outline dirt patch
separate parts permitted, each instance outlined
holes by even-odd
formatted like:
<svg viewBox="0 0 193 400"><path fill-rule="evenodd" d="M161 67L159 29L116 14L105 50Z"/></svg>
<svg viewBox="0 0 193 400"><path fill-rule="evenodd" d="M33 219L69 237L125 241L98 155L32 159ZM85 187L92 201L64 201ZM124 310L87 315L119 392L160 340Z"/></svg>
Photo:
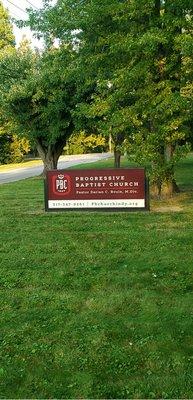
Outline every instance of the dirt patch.
<svg viewBox="0 0 193 400"><path fill-rule="evenodd" d="M169 206L165 206L153 207L151 211L158 212L182 212L183 210L183 208L179 206L173 205L167 205Z"/></svg>

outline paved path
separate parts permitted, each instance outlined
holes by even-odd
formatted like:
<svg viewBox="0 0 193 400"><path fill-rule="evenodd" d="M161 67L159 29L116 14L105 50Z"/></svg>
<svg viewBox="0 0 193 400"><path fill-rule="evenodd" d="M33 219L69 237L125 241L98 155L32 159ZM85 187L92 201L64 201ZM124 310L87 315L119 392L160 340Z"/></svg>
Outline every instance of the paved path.
<svg viewBox="0 0 193 400"><path fill-rule="evenodd" d="M33 166L29 167L29 166L17 168L13 170L9 170L1 172L0 173L0 184L12 182L40 175L43 171L43 167L44 166L41 165L37 166ZM106 159L112 157L112 154L108 153L97 153L93 154L78 155L66 156L61 156L58 163L58 169L66 169L66 168L80 164L86 163L90 163L104 159Z"/></svg>

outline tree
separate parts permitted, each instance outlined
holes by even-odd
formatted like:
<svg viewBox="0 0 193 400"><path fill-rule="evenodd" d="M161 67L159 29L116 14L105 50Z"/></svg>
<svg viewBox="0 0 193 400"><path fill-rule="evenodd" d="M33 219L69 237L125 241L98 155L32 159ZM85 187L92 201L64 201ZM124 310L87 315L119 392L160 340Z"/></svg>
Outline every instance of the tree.
<svg viewBox="0 0 193 400"><path fill-rule="evenodd" d="M7 10L3 6L0 1L0 60L2 60L5 55L13 53L15 50L15 41L12 28ZM9 161L10 157L10 146L12 142L12 138L11 131L13 126L11 122L6 118L2 108L0 106L0 163L5 163Z"/></svg>
<svg viewBox="0 0 193 400"><path fill-rule="evenodd" d="M174 177L174 167L186 146L180 146L188 137L188 103L182 94L182 90L184 78L184 61L182 49L179 45L179 41L183 40L185 33L192 31L192 26L193 6L190 1L182 1L173 2L169 0L164 1L158 0L154 2L154 19L151 17L151 24L147 31L140 39L142 45L141 50L141 56L145 59L149 60L147 70L149 79L142 89L140 97L135 106L136 111L141 121L141 126L134 139L144 153L144 147L148 158L152 163L153 179L158 196L163 192L170 194L178 190Z"/></svg>
<svg viewBox="0 0 193 400"><path fill-rule="evenodd" d="M2 106L2 102L1 100L0 113L0 163L5 163L18 162L22 161L23 157L29 150L29 145L28 141L24 138L20 139L16 134L17 127L14 119L6 115L6 110ZM7 10L3 6L0 2L0 63L4 64L4 60L8 59L16 56L15 39L13 33L12 27ZM7 88L6 87L5 83L2 78L1 91L1 98L3 98ZM2 75L3 78L3 72Z"/></svg>
<svg viewBox="0 0 193 400"><path fill-rule="evenodd" d="M125 21L123 27L121 19L124 13L123 6L118 4L117 0L101 2L76 1L72 2L69 0L64 1L58 1L55 7L51 8L49 2L40 13L31 11L29 24L46 38L48 44L54 37L59 39L61 43L66 42L71 44L77 53L77 62L75 74L75 78L77 83L77 104L75 118L78 129L82 129L90 133L96 131L108 134L110 129L111 135L114 142L115 158L115 165L120 166L120 147L125 137L125 126L121 128L121 124L117 123L116 117L109 123L109 119L112 115L118 103L110 105L110 103L106 105L100 98L98 104L94 105L94 100L97 99L97 95L106 96L101 93L101 89L109 91L110 87L109 85L115 78L115 70L117 66L125 65L128 51L120 56L121 52L117 52L118 39L115 34L120 35L124 38L127 27L127 21ZM108 42L116 41L116 49L112 51ZM121 12L120 18L115 17ZM116 91L115 85L110 86Z"/></svg>
<svg viewBox="0 0 193 400"><path fill-rule="evenodd" d="M78 58L77 67L77 77L78 83L76 116L82 124L82 128L99 130L111 134L115 144L115 165L120 166L120 146L127 137L142 161L147 154L146 161L150 161L152 168L152 180L159 195L163 189L169 194L177 190L177 186L174 177L174 167L182 152L181 144L185 142L188 136L188 127L190 116L187 97L183 95L184 79L184 69L183 44L185 36L189 35L192 42L193 7L192 0L162 0L121 1L115 0L59 0L52 9L47 1L46 7L39 13L31 13L30 22L35 28L40 30L47 40L56 37L63 41L74 44L77 49Z"/></svg>
<svg viewBox="0 0 193 400"><path fill-rule="evenodd" d="M74 127L71 114L74 106L74 88L69 65L72 61L73 55L68 47L60 49L51 48L40 55L34 53L29 49L25 51L19 49L16 55L9 57L0 65L2 73L3 86L7 85L6 95L4 97L4 107L9 115L13 117L17 122L19 128L25 136L29 138L31 142L35 144L39 154L44 164L44 172L49 169L57 168L57 163L67 139L73 131Z"/></svg>
<svg viewBox="0 0 193 400"><path fill-rule="evenodd" d="M2 58L2 54L5 49L6 53L9 51L12 51L15 45L15 40L13 32L12 25L11 26L9 15L7 11L3 6L2 2L0 2L0 55Z"/></svg>
<svg viewBox="0 0 193 400"><path fill-rule="evenodd" d="M183 33L185 34L181 36L178 41L178 46L180 49L182 56L182 89L181 87L182 96L186 99L187 103L188 117L188 123L190 134L189 140L192 148L193 144L193 134L192 136L193 128L193 73L193 29L190 30Z"/></svg>
<svg viewBox="0 0 193 400"><path fill-rule="evenodd" d="M132 150L137 149L138 160L144 160L144 153L147 157L145 161L150 161L152 166L152 180L158 195L163 191L168 195L178 190L174 176L174 166L187 147L181 145L188 137L188 102L182 92L184 81L184 61L182 48L178 43L183 41L185 34L191 35L192 41L193 15L193 4L189 0L173 2L169 0L141 1L136 1L131 2L106 1L101 4L95 1L89 2L84 2L85 6L83 17L84 22L81 33L86 43L83 47L82 54L86 55L86 62L89 66L89 70L98 77L91 107L82 106L84 111L88 107L88 118L96 115L101 116L101 125L104 130L111 130L115 143L115 148L121 144L125 137L129 137L132 144Z"/></svg>

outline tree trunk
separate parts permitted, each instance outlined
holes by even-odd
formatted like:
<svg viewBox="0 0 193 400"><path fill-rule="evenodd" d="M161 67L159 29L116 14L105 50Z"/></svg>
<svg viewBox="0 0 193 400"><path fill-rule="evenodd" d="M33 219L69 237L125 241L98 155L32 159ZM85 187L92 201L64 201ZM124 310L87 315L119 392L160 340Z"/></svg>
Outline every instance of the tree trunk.
<svg viewBox="0 0 193 400"><path fill-rule="evenodd" d="M114 147L114 167L116 168L120 168L121 158L121 147L125 138L125 134L123 133L119 133L114 135L113 136L111 132L111 137L113 141Z"/></svg>
<svg viewBox="0 0 193 400"><path fill-rule="evenodd" d="M175 179L174 174L174 167L172 163L172 159L174 151L174 148L172 144L167 144L163 150L163 157L161 165L162 165L163 170L163 174L157 177L157 180L152 184L151 189L151 193L153 197L159 198L164 197L162 198L172 197L175 193L179 193L180 191ZM156 171L156 165L153 164L153 169L154 167Z"/></svg>
<svg viewBox="0 0 193 400"><path fill-rule="evenodd" d="M167 181L162 184L161 193L162 197L166 198L171 197L175 194L180 192L180 191L178 187L174 178L172 179Z"/></svg>
<svg viewBox="0 0 193 400"><path fill-rule="evenodd" d="M120 168L121 155L121 151L115 147L117 146L115 144L114 151L114 167L116 168Z"/></svg>
<svg viewBox="0 0 193 400"><path fill-rule="evenodd" d="M170 163L172 158L173 152L173 146L170 144L166 144L164 153L165 159L165 160L168 164L169 161Z"/></svg>
<svg viewBox="0 0 193 400"><path fill-rule="evenodd" d="M40 140L36 140L36 144L38 153L40 157L43 162L44 166L43 175L44 179L46 176L46 172L49 170L57 169L58 160L63 150L64 144L62 141L60 144L56 145L57 144L53 145L43 146Z"/></svg>
<svg viewBox="0 0 193 400"><path fill-rule="evenodd" d="M43 161L44 163L44 169L43 173L45 176L46 172L46 171L50 170L57 169L58 159L56 156L57 155L53 152L49 153L48 151L47 155L46 153Z"/></svg>
<svg viewBox="0 0 193 400"><path fill-rule="evenodd" d="M155 5L154 12L156 17L160 17L161 4L161 0L155 0Z"/></svg>
<svg viewBox="0 0 193 400"><path fill-rule="evenodd" d="M171 166L168 170L168 172L165 183L162 186L162 192L164 196L169 197L176 193L180 193L178 192L180 191L177 185L176 181L174 177L174 168L171 164ZM167 144L165 147L165 162L167 163L171 163L174 150L173 146L171 144Z"/></svg>
<svg viewBox="0 0 193 400"><path fill-rule="evenodd" d="M109 152L112 153L112 136L110 132L109 137Z"/></svg>

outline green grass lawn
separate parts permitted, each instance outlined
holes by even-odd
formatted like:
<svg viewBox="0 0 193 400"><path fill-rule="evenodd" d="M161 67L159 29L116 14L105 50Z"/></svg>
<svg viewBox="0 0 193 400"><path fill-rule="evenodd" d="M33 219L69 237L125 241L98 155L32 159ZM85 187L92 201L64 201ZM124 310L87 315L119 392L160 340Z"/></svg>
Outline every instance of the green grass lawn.
<svg viewBox="0 0 193 400"><path fill-rule="evenodd" d="M183 192L168 201L152 201L151 212L119 213L90 213L86 212L44 213L43 183L40 178L30 179L0 186L0 225L1 307L1 361L0 368L1 388L0 399L43 398L55 399L68 398L122 399L159 398L193 398L193 173L193 157L189 156L178 168L176 176Z"/></svg>
<svg viewBox="0 0 193 400"><path fill-rule="evenodd" d="M41 160L39 159L26 159L25 161L20 163L16 163L6 164L0 165L0 173L5 171L9 171L14 170L20 168L18 169L29 167L33 167L38 166L43 164Z"/></svg>

